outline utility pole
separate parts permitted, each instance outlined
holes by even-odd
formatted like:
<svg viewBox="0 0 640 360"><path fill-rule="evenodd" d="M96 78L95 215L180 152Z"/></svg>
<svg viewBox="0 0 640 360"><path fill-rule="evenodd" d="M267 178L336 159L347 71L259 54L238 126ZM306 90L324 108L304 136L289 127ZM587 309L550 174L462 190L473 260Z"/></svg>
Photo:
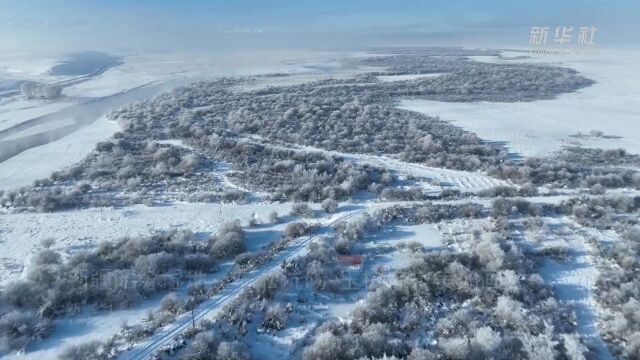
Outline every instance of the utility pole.
<svg viewBox="0 0 640 360"><path fill-rule="evenodd" d="M194 311L192 307L191 311L192 323L192 327L195 327L195 324Z"/></svg>

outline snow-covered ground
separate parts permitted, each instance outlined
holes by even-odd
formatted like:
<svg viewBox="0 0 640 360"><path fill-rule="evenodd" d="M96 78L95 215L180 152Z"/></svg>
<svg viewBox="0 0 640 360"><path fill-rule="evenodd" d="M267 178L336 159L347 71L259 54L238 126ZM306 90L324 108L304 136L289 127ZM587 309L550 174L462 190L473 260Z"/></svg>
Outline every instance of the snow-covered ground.
<svg viewBox="0 0 640 360"><path fill-rule="evenodd" d="M16 53L12 52L8 52L0 55L0 78L7 79L17 79L19 80L26 79L38 81L48 80L47 71L57 64L60 60L60 56L55 54L39 54L27 52Z"/></svg>
<svg viewBox="0 0 640 360"><path fill-rule="evenodd" d="M512 60L491 56L475 56L472 60L502 63L532 62L550 63L573 68L586 77L595 80L596 84L573 93L563 94L556 99L530 102L502 103L479 102L473 103L445 102L421 100L401 100L400 108L421 112L446 120L457 126L473 131L486 140L505 141L513 151L526 156L541 156L560 149L565 145L580 144L587 147L610 148L623 148L633 153L640 153L640 74L637 70L640 59L640 51L601 49L599 55L571 56L551 56L537 55L530 58ZM589 134L591 130L604 131L605 137L571 137L578 134ZM522 55L527 53L512 53Z"/></svg>
<svg viewBox="0 0 640 360"><path fill-rule="evenodd" d="M545 259L540 272L546 282L552 286L559 301L570 303L576 311L578 331L588 344L594 348L599 359L613 359L601 337L597 326L599 309L593 294L598 276L598 272L591 256L591 251L587 242L587 237L599 235L585 230L582 235L578 225L565 218L546 218L547 233L540 234L544 242L558 240L564 243L569 252L569 257L567 261L557 261L553 259Z"/></svg>
<svg viewBox="0 0 640 360"><path fill-rule="evenodd" d="M319 74L312 65L320 67L326 66L325 73L330 74L341 71L341 59L362 55L360 53L312 52L301 49L297 50L250 51L208 53L131 54L124 57L122 65L110 69L103 75L89 82L84 82L65 89L65 94L69 96L106 96L122 90L131 88L152 82L181 79L188 82L223 76L256 75L275 73L288 74Z"/></svg>
<svg viewBox="0 0 640 360"><path fill-rule="evenodd" d="M38 343L34 346L26 353L14 353L5 355L2 359L54 359L59 357L61 350L71 345L87 343L93 341L104 341L110 336L118 333L124 324L132 324L143 320L149 310L153 310L158 308L160 303L161 297L157 296L152 299L145 302L134 308L113 310L108 312L102 312L98 315L89 311L79 314L76 316L59 320L56 324L56 328L54 335Z"/></svg>
<svg viewBox="0 0 640 360"><path fill-rule="evenodd" d="M0 99L0 132L31 119L61 110L74 104L72 101L68 101L46 102L42 100L37 100L17 99L13 101L9 101L9 99Z"/></svg>
<svg viewBox="0 0 640 360"><path fill-rule="evenodd" d="M367 259L367 268L376 269L383 272L383 280L390 283L395 282L395 275L397 271L406 266L412 261L414 254L407 248L401 248L401 243L408 245L412 243L420 244L426 251L439 250L443 248L443 237L433 224L426 223L415 225L403 225L390 226L380 232L366 236L363 240L367 249L375 249L381 247L386 247L393 250L389 253L377 256L371 259ZM339 310L346 311L344 307Z"/></svg>
<svg viewBox="0 0 640 360"><path fill-rule="evenodd" d="M169 206L150 207L139 205L123 208L88 209L46 214L32 213L3 214L0 218L0 242L3 246L2 266L0 270L0 277L3 283L19 278L25 271L31 255L41 248L40 241L50 238L57 240L51 248L65 255L95 247L100 241L116 239L125 236L147 235L156 231L176 229L190 229L201 237L212 235L222 223L231 219L239 219L245 223L254 215L264 221L270 212L275 211L284 216L291 208L292 203L274 204L247 204L243 205L225 204L202 204L180 203ZM70 344L77 344L97 339L104 339L117 332L124 321L133 324L144 318L147 310L157 308L160 298L153 298L134 308L96 313L88 311L59 322L53 336L38 344L27 353L15 357L29 359L55 356ZM200 319L216 314L207 310L221 308L260 276L271 270L278 268L283 259L303 254L308 240L303 238L301 243L295 243L261 270L222 293L220 298L213 298L202 306ZM393 228L391 235L377 238L383 245L414 241L418 241L428 248L435 248L441 245L441 236L433 225L399 226ZM274 225L267 224L248 230L247 236L248 248L253 251L280 237L285 224ZM342 205L336 214L331 215L318 211L319 217L312 220L328 224L340 219L350 218L361 209L373 210L395 204L370 202L358 206ZM183 323L179 322L167 328L157 339L162 344L172 339L173 331ZM401 267L410 257L391 257L384 263L394 269ZM345 303L344 311L351 309L354 303Z"/></svg>
<svg viewBox="0 0 640 360"><path fill-rule="evenodd" d="M195 232L213 232L225 221L239 219L245 222L249 220L252 213L264 221L272 210L282 214L287 214L292 206L288 203L278 204L249 204L243 205L219 204L179 203L174 205L149 207L142 205L137 205L124 208L94 208L82 210L52 213L21 213L0 215L0 242L2 249L0 268L0 279L4 282L14 280L21 275L30 258L40 247L40 242L44 239L51 238L57 241L52 249L67 253L90 248L105 240L112 240L127 236L147 235L155 231L177 229L189 229Z"/></svg>
<svg viewBox="0 0 640 360"><path fill-rule="evenodd" d="M27 150L0 163L0 189L12 189L32 184L34 180L49 177L53 172L80 161L92 150L97 142L107 139L120 128L116 124L103 117L93 122L90 126L85 127L59 140Z"/></svg>

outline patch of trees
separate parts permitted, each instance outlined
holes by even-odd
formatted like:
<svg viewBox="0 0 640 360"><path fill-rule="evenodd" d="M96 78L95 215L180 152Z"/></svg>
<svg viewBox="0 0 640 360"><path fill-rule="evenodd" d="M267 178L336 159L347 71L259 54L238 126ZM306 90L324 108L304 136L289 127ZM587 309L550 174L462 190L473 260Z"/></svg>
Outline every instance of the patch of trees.
<svg viewBox="0 0 640 360"><path fill-rule="evenodd" d="M623 168L614 168L617 164L621 165L630 162L638 163L635 157L618 155L610 157L611 161L604 154L610 152L619 153L616 151L595 149L569 148L557 156L543 159L535 158L527 158L523 164L508 163L489 167L487 171L489 175L510 180L518 184L549 185L560 188L564 187L577 188L575 187L590 188L597 186L604 188L639 187L640 183L640 175L635 171ZM627 160L619 160L623 157Z"/></svg>
<svg viewBox="0 0 640 360"><path fill-rule="evenodd" d="M328 80L292 86L276 87L241 93L230 91L218 82L199 83L149 102L132 105L112 114L127 129L148 131L168 124L171 135L181 138L199 138L204 134L220 129L240 134L258 135L262 139L355 153L383 153L397 155L406 160L466 169L481 169L485 162L496 163L507 157L501 148L482 143L475 134L465 132L445 122L419 114L393 108L392 103L398 97L415 89L413 85L394 84L362 83L355 79L356 85L346 83L342 80ZM177 107L173 103L186 104ZM158 108L163 109L167 114L161 113ZM177 108L181 114L176 117Z"/></svg>
<svg viewBox="0 0 640 360"><path fill-rule="evenodd" d="M621 226L627 226L629 221L632 224L637 223L637 219L631 218L627 215L637 213L640 208L640 197L619 194L617 195L591 196L582 196L569 199L560 203L558 207L560 212L567 214L573 215L580 224L603 229L609 229Z"/></svg>
<svg viewBox="0 0 640 360"><path fill-rule="evenodd" d="M396 274L396 281L389 285L376 285L371 288L364 302L356 307L348 321L329 321L318 328L312 343L304 349L304 359L378 359L384 356L401 359L529 358L540 356L547 358L581 358L589 355L589 351L576 334L576 317L572 309L560 304L535 270L536 266L510 237L501 235L506 227L509 233L511 226L508 222L495 228L496 233L472 244L469 253L434 252L423 254ZM312 248L307 257L310 263L288 264L285 268L287 274L296 273L294 269L305 269L307 277L319 284L333 280L330 263L336 252L323 242ZM406 219L410 221L433 218L434 211L426 207L419 212L416 208L394 208L381 212L381 216L365 216L351 225L356 231L337 231L351 238L359 238L365 230L376 231L377 219Z"/></svg>
<svg viewBox="0 0 640 360"><path fill-rule="evenodd" d="M303 257L286 262L282 267L283 273L289 278L307 282L316 291L323 291L338 292L341 288L341 284L344 274L343 270L337 260L338 253L336 248L325 242L315 242L310 244L308 253Z"/></svg>
<svg viewBox="0 0 640 360"><path fill-rule="evenodd" d="M223 193L223 188L218 179L210 173L197 172L213 165L194 152L182 147L143 140L139 142L132 139L126 134L119 133L111 140L98 143L95 149L80 163L53 174L50 179L38 181L33 186L4 194L0 202L5 206L33 208L38 211L45 212L74 208L125 205L136 203L151 203L153 199L162 196L180 200L203 201L222 200L238 200L243 198Z"/></svg>
<svg viewBox="0 0 640 360"><path fill-rule="evenodd" d="M512 215L537 216L543 215L544 208L542 205L529 202L524 199L517 199L498 197L492 201L492 216L495 218L504 217L508 217Z"/></svg>
<svg viewBox="0 0 640 360"><path fill-rule="evenodd" d="M282 329L286 326L287 311L277 302L273 300L276 293L286 285L286 278L276 271L259 278L254 285L244 290L241 295L224 307L214 322L202 321L195 327L188 330L184 335L189 341L187 346L173 356L183 359L221 359L238 360L249 359L250 355L247 351L247 344L243 343L247 339L241 338L247 334L249 324L253 322L255 317L262 317L261 328L265 331L277 331Z"/></svg>
<svg viewBox="0 0 640 360"><path fill-rule="evenodd" d="M16 309L5 311L0 316L0 351L5 352L12 350L21 350L31 343L47 337L51 334L53 327L52 323L50 319L41 317L33 311L27 311Z"/></svg>
<svg viewBox="0 0 640 360"><path fill-rule="evenodd" d="M409 224L436 223L445 220L449 220L459 218L477 218L483 216L483 211L482 206L474 203L458 204L437 204L425 203L425 204L408 207L398 205L378 210L371 215L365 214L349 222L340 222L333 226L338 237L335 245L335 249L338 254L346 255L351 253L351 251L366 234L378 232L385 226L395 221L399 221Z"/></svg>
<svg viewBox="0 0 640 360"><path fill-rule="evenodd" d="M220 240L213 241L211 246L205 242L197 241L189 231L172 231L147 237L125 238L112 242L101 243L95 250L75 253L64 262L59 254L49 249L41 250L33 256L25 279L9 283L1 290L2 312L0 323L0 340L13 349L43 337L51 331L50 319L72 314L86 304L93 304L100 309L111 309L124 306L131 306L157 293L175 288L195 274L209 273L217 270L215 258L221 255L214 245ZM215 238L222 238L231 232L225 229ZM17 322L23 323L16 327Z"/></svg>
<svg viewBox="0 0 640 360"><path fill-rule="evenodd" d="M389 187L382 190L380 194L380 198L384 200L391 201L414 201L425 200L429 197L421 191L420 187L402 188L397 188Z"/></svg>
<svg viewBox="0 0 640 360"><path fill-rule="evenodd" d="M623 148L613 149L583 148L581 147L567 147L558 154L558 158L564 161L592 166L603 166L624 165L628 166L640 164L640 156L638 155L627 153Z"/></svg>
<svg viewBox="0 0 640 360"><path fill-rule="evenodd" d="M312 344L304 349L304 359L323 359L380 358L384 355L393 356L400 359L445 358L463 359L472 357L505 359L515 357L532 358L542 353L551 358L558 356L569 356L574 352L584 355L589 351L578 339L549 323L561 308L546 289L538 275L515 276L513 271L498 269L496 276L499 280L495 287L485 287L481 278L482 270L497 271L493 268L485 268L485 264L496 264L496 258L484 259L477 255L459 257L448 254L439 253L426 255L398 274L398 284L377 288L369 293L364 304L355 309L349 322L330 322L319 328ZM515 254L497 252L494 256L511 257ZM433 335L437 342L431 340Z"/></svg>
<svg viewBox="0 0 640 360"><path fill-rule="evenodd" d="M640 306L640 260L640 227L635 225L624 232L610 249L601 254L617 266L610 266L601 270L600 275L596 283L597 291L597 299L601 306L606 309L607 315L603 320L603 337L612 345L617 355L631 359L637 358L640 354L640 318L638 310Z"/></svg>
<svg viewBox="0 0 640 360"><path fill-rule="evenodd" d="M255 285L243 291L243 293L230 304L223 309L221 319L226 322L232 327L236 327L241 335L245 335L249 324L257 311L266 315L268 309L266 305L269 301L273 299L277 291L278 291L286 285L287 279L279 272L274 273L266 275L257 280ZM285 316L281 316L282 321Z"/></svg>
<svg viewBox="0 0 640 360"><path fill-rule="evenodd" d="M499 101L503 102L522 101L531 101L543 99L551 99L562 93L571 92L591 85L595 82L580 75L575 70L548 65L498 64L475 62L459 56L432 56L420 54L406 54L391 56L381 56L362 59L360 63L369 66L379 66L384 67L393 74L408 74L445 73L445 75L426 79L418 79L407 82L412 85L412 91L406 91L405 95L412 95L442 101Z"/></svg>
<svg viewBox="0 0 640 360"><path fill-rule="evenodd" d="M268 191L272 201L304 201L319 202L326 199L338 199L347 197L359 191L367 191L372 184L389 184L394 178L385 170L365 165L355 164L340 157L316 152L289 150L232 137L213 135L202 138L201 149L198 154L182 147L153 143L131 146L122 144L140 144L132 134L122 134L127 141L106 142L98 144L95 151L79 165L53 175L51 180L40 182L37 186L3 194L1 202L4 206L31 207L39 211L52 211L76 207L113 205L145 202L158 197L197 201L243 201L245 197L243 193L234 189L225 189L224 184L212 170L220 163L232 163L233 171L224 174L230 179L256 191ZM159 168L164 170L159 173L153 173Z"/></svg>
<svg viewBox="0 0 640 360"><path fill-rule="evenodd" d="M93 341L83 344L73 345L67 348L61 353L59 358L62 360L87 360L110 359L115 358L116 352L116 345L112 338L105 342Z"/></svg>
<svg viewBox="0 0 640 360"><path fill-rule="evenodd" d="M387 54L400 55L416 55L425 56L444 57L442 56L451 57L482 56L501 56L501 52L498 50L484 49L469 49L458 47L439 47L435 46L423 47L413 47L393 46L391 47L378 47L367 49L367 53L389 55ZM359 59L355 61L361 61Z"/></svg>
<svg viewBox="0 0 640 360"><path fill-rule="evenodd" d="M527 183L519 187L502 185L501 186L497 186L484 190L479 193L480 196L493 197L507 197L530 196L534 196L538 194L538 190L532 183Z"/></svg>
<svg viewBox="0 0 640 360"><path fill-rule="evenodd" d="M224 275L222 279L210 285L195 283L189 285L186 297L180 297L169 293L162 301L161 308L157 311L149 313L147 322L129 326L125 324L122 334L118 336L118 341L135 342L152 335L159 328L174 320L179 315L190 310L207 299L220 293L227 285L232 283L269 261L279 252L286 248L295 238L315 232L318 228L318 224L309 224L302 222L296 222L287 225L284 236L280 239L269 244L267 248L252 254L243 253L237 256L234 266ZM229 307L228 314L233 314L232 318L241 319L245 315L249 317L256 308L251 303L255 298L256 294L264 300L269 300L282 285L276 273L274 277L262 278L238 300L233 302ZM215 332L221 336L219 344L236 341L239 336L238 330L243 329L242 323L245 331L247 322L237 321L232 324L226 321L217 321L217 328L225 331ZM218 342L207 345L196 341L183 350L179 350L184 346L170 347L173 354L177 351L187 357L194 351L199 354L203 351L212 351L216 349ZM215 325L205 320L199 323L197 327L191 328L183 335L190 339L198 336L196 334L205 332L210 333ZM224 225L209 243L210 245L229 234L237 234L240 230L236 227L237 221ZM236 353L239 358L244 359L245 352ZM207 334L207 339L212 338Z"/></svg>
<svg viewBox="0 0 640 360"><path fill-rule="evenodd" d="M228 176L254 190L268 191L272 194L270 199L278 201L284 200L300 202L320 202L326 198L341 199L360 191L367 191L369 186L373 183L381 183L388 178L386 170L366 165L358 165L340 157L316 152L291 150L247 141L223 137L211 137L205 140L205 145L213 156L218 156L221 160L231 163L236 171Z"/></svg>

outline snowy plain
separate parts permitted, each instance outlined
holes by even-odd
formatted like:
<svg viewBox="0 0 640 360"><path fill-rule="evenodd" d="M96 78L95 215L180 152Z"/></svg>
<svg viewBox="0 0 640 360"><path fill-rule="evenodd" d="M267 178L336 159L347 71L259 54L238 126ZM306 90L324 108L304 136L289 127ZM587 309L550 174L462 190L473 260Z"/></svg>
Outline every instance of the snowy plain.
<svg viewBox="0 0 640 360"><path fill-rule="evenodd" d="M584 147L611 148L623 148L632 153L640 153L640 89L637 85L640 81L640 74L637 70L640 63L640 50L600 49L600 53L583 56L564 56L532 55L527 59L492 56L474 56L471 60L501 63L545 63L569 67L576 70L586 77L595 80L596 84L572 93L561 94L557 99L528 102L504 103L477 102L469 103L420 100L401 100L399 108L436 116L455 125L477 133L483 139L494 141L504 141L511 150L524 156L545 156L566 146L579 144ZM605 132L603 137L588 136L593 129ZM513 55L529 55L526 53L514 52Z"/></svg>
<svg viewBox="0 0 640 360"><path fill-rule="evenodd" d="M92 248L102 241L114 240L122 237L147 235L156 231L166 231L174 229L189 229L196 233L215 231L223 222L233 219L248 221L254 212L258 218L266 219L271 210L286 215L292 204L249 204L243 205L217 204L178 203L173 205L148 207L144 205L136 205L125 208L94 208L83 210L49 213L31 213L5 214L0 217L0 238L2 242L2 262L0 266L0 277L3 283L14 280L22 274L30 256L40 248L40 241L51 237L57 241L52 249L60 251L64 254L71 254L75 251Z"/></svg>

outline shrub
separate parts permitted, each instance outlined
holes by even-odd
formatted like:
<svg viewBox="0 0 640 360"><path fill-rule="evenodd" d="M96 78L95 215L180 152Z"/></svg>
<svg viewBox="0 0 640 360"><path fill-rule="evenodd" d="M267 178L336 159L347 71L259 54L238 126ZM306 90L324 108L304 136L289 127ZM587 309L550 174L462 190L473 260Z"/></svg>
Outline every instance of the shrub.
<svg viewBox="0 0 640 360"><path fill-rule="evenodd" d="M311 228L307 223L303 222L292 222L294 223L289 223L285 228L284 232L285 236L289 237L290 238L296 238L307 234Z"/></svg>
<svg viewBox="0 0 640 360"><path fill-rule="evenodd" d="M134 264L136 271L142 274L149 275L154 275L166 273L170 269L178 262L175 255L163 251L161 252L144 255L142 255L136 259Z"/></svg>
<svg viewBox="0 0 640 360"><path fill-rule="evenodd" d="M43 248L48 249L56 243L55 239L51 238L44 238L40 243Z"/></svg>
<svg viewBox="0 0 640 360"><path fill-rule="evenodd" d="M224 223L216 234L212 240L213 244L211 245L213 256L220 258L236 255L245 251L246 247L244 239L244 232L238 220L235 221Z"/></svg>
<svg viewBox="0 0 640 360"><path fill-rule="evenodd" d="M180 296L176 293L169 293L162 298L160 307L162 311L164 311L170 314L175 314L179 313L185 304L184 300L180 298Z"/></svg>
<svg viewBox="0 0 640 360"><path fill-rule="evenodd" d="M243 345L238 342L224 342L224 341L220 343L216 352L216 360L248 360L250 357Z"/></svg>
<svg viewBox="0 0 640 360"><path fill-rule="evenodd" d="M44 318L40 318L34 313L18 310L12 310L0 316L0 350L5 351L22 349L33 342L46 337L50 334L53 328L50 320Z"/></svg>
<svg viewBox="0 0 640 360"><path fill-rule="evenodd" d="M469 339L462 337L452 337L450 338L443 338L439 339L438 346L441 350L448 358L453 359L460 359L460 360L468 358L469 354Z"/></svg>
<svg viewBox="0 0 640 360"><path fill-rule="evenodd" d="M304 360L315 360L338 359L342 359L344 358L343 354L345 353L344 342L340 337L334 335L329 332L323 332L317 336L314 343L304 349L303 356Z"/></svg>
<svg viewBox="0 0 640 360"><path fill-rule="evenodd" d="M262 328L268 330L273 330L278 331L283 329L286 327L287 319L287 315L283 308L279 303L268 308L265 314L262 324Z"/></svg>
<svg viewBox="0 0 640 360"><path fill-rule="evenodd" d="M305 203L296 203L298 204L293 204L291 209L290 214L294 216L313 217L313 210Z"/></svg>
<svg viewBox="0 0 640 360"><path fill-rule="evenodd" d="M200 332L195 335L189 347L185 350L184 359L197 360L212 360L216 359L216 353L220 342L214 334L210 332ZM223 351L225 356L229 356L225 349Z"/></svg>
<svg viewBox="0 0 640 360"><path fill-rule="evenodd" d="M102 360L110 358L108 351L103 344L98 341L92 341L87 343L76 345L72 345L65 349L59 358L62 360Z"/></svg>
<svg viewBox="0 0 640 360"><path fill-rule="evenodd" d="M271 299L277 290L283 287L286 283L286 278L280 273L274 273L262 277L255 283L254 287L256 294L259 299Z"/></svg>
<svg viewBox="0 0 640 360"><path fill-rule="evenodd" d="M208 273L214 271L216 268L216 264L213 258L205 254L187 254L184 258L184 269L190 272L199 272Z"/></svg>
<svg viewBox="0 0 640 360"><path fill-rule="evenodd" d="M328 199L323 200L321 206L324 211L328 213L332 213L336 211L338 206L338 202L332 198L328 198Z"/></svg>
<svg viewBox="0 0 640 360"><path fill-rule="evenodd" d="M488 326L482 326L484 327L477 328L474 335L472 339L472 343L476 349L480 349L483 353L487 355L491 354L500 346L501 338L500 333L495 331Z"/></svg>
<svg viewBox="0 0 640 360"><path fill-rule="evenodd" d="M52 250L47 248L37 252L35 256L31 259L31 263L35 266L50 265L55 265L60 263L60 255Z"/></svg>
<svg viewBox="0 0 640 360"><path fill-rule="evenodd" d="M497 243L493 242L489 240L485 239L478 243L473 249L473 253L478 259L480 263L484 265L488 269L494 271L501 270L504 259L504 252Z"/></svg>
<svg viewBox="0 0 640 360"><path fill-rule="evenodd" d="M523 319L524 315L522 305L522 303L507 296L500 296L495 307L494 312L497 319L502 325L513 328L517 328L523 324Z"/></svg>
<svg viewBox="0 0 640 360"><path fill-rule="evenodd" d="M273 211L269 213L268 218L270 223L275 224L279 223L280 221L280 219L278 213L275 211Z"/></svg>

